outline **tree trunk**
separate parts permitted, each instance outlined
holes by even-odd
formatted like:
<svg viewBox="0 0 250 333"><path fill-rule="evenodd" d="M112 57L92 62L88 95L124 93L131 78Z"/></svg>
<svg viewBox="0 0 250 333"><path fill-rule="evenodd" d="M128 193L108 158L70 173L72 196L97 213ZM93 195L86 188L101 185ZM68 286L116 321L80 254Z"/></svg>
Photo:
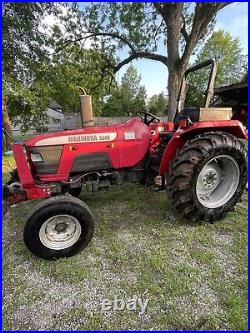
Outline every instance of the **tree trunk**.
<svg viewBox="0 0 250 333"><path fill-rule="evenodd" d="M180 88L181 81L182 77L182 73L174 68L170 68L169 66L168 85L168 93L169 97L168 104L168 121L173 121L177 108L177 99Z"/></svg>
<svg viewBox="0 0 250 333"><path fill-rule="evenodd" d="M5 138L6 146L7 150L11 150L11 146L14 141L12 132L6 106L6 99L4 98L2 98L2 107L3 129Z"/></svg>
<svg viewBox="0 0 250 333"><path fill-rule="evenodd" d="M169 97L168 108L168 121L173 121L176 110L177 102L177 98L180 86L183 71L181 70L180 63L179 44L180 32L182 24L182 15L184 3L178 2L180 3L164 3L166 9L165 16L165 20L167 27L167 39L168 73L168 93Z"/></svg>

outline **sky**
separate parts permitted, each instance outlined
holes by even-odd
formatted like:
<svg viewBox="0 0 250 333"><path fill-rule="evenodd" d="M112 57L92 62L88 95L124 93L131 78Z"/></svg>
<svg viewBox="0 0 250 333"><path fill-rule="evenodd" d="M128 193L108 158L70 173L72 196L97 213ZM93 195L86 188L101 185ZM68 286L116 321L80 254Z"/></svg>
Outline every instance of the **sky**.
<svg viewBox="0 0 250 333"><path fill-rule="evenodd" d="M244 54L248 54L248 3L247 2L243 3L235 3L228 6L223 9L218 13L216 21L215 30L222 29L229 32L234 38L238 37L240 41L242 49ZM165 94L167 91L167 85L168 71L166 67L159 62L147 60L142 59L133 61L133 65L137 68L138 73L140 73L142 79L141 84L145 86L147 92L147 96L149 99L152 95L157 94L163 91ZM128 67L125 65L119 72L119 80Z"/></svg>

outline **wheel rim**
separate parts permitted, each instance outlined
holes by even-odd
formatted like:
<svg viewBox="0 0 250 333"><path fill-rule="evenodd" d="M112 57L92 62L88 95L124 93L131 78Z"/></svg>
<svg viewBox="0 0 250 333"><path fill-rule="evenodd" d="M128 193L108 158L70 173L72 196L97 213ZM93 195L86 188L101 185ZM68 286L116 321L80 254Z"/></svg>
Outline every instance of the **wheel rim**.
<svg viewBox="0 0 250 333"><path fill-rule="evenodd" d="M39 238L43 245L51 249L56 250L62 250L67 248L75 244L79 238L81 234L81 226L78 220L74 217L70 215L55 215L44 222L39 232Z"/></svg>
<svg viewBox="0 0 250 333"><path fill-rule="evenodd" d="M238 187L240 175L240 172L238 164L234 158L230 156L226 155L220 155L211 159L201 170L197 180L196 187L196 191L197 197L200 203L204 206L208 208L217 208L222 206L232 198Z"/></svg>

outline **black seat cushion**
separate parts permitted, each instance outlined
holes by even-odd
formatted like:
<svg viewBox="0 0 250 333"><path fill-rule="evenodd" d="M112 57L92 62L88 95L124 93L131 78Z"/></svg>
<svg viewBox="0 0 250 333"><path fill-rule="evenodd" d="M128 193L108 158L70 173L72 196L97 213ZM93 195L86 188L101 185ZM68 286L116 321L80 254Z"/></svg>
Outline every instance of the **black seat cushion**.
<svg viewBox="0 0 250 333"><path fill-rule="evenodd" d="M179 121L182 119L188 119L188 117L191 121L192 122L197 122L199 121L200 109L199 107L187 107L189 108L184 108L180 113L175 116L174 121L175 127L178 127Z"/></svg>

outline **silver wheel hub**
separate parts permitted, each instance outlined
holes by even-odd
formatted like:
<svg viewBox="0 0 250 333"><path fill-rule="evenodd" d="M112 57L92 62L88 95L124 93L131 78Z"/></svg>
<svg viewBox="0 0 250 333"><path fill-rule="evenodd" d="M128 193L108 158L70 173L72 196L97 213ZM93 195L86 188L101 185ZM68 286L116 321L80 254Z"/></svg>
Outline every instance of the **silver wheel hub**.
<svg viewBox="0 0 250 333"><path fill-rule="evenodd" d="M220 181L221 174L219 168L218 169L216 165L213 165L213 167L209 167L203 168L202 175L202 184L204 188L205 189L210 190L215 189L218 185Z"/></svg>
<svg viewBox="0 0 250 333"><path fill-rule="evenodd" d="M240 173L238 165L235 159L228 155L219 155L209 161L202 169L197 179L196 187L196 191L197 197L200 203L204 206L208 208L217 208L222 206L232 198L237 189L239 182Z"/></svg>
<svg viewBox="0 0 250 333"><path fill-rule="evenodd" d="M70 215L55 215L44 222L39 232L39 237L42 244L48 248L56 250L60 250L65 249L75 244L79 238L81 234L81 226L78 220L74 217Z"/></svg>

